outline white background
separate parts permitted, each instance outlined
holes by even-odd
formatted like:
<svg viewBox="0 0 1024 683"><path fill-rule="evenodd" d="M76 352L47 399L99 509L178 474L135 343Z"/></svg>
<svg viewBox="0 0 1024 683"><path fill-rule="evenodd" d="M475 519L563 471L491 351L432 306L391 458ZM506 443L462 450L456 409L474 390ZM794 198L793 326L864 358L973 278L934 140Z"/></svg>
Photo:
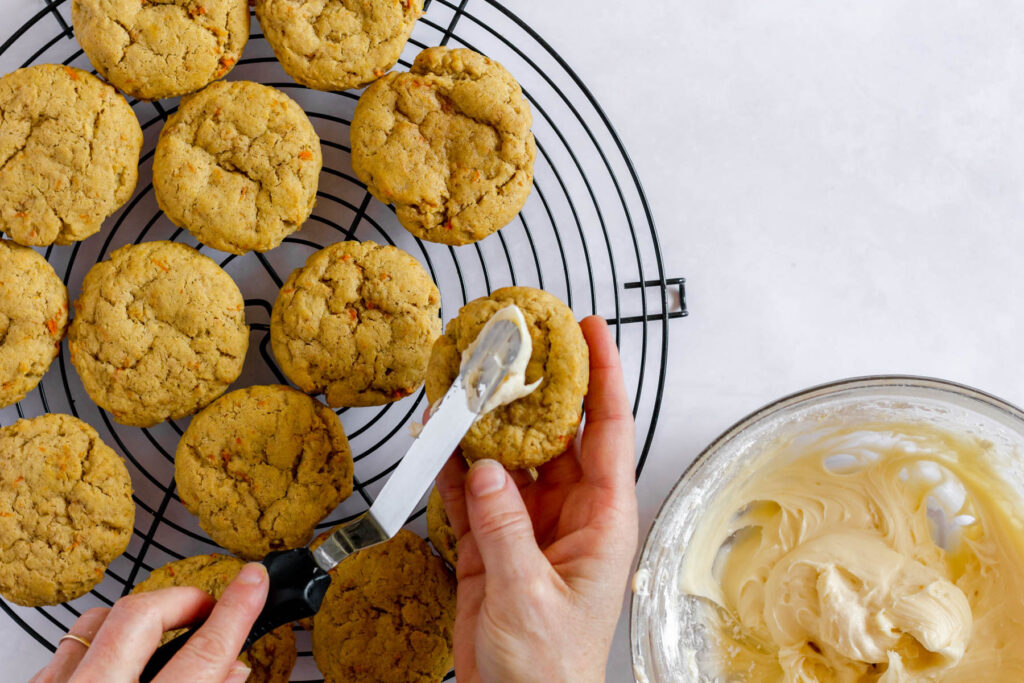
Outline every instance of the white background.
<svg viewBox="0 0 1024 683"><path fill-rule="evenodd" d="M1024 5L1010 0L829 0L667 0L636 2L585 0L509 0L510 6L554 46L594 92L624 140L651 201L670 275L686 275L691 317L673 324L667 397L653 450L639 487L643 532L675 479L708 441L745 413L782 394L845 376L893 372L932 375L971 384L1019 404L1024 402L1021 366L1024 230ZM1 622L0 653L5 680L24 680L45 658L43 650L9 622ZM38 0L0 0L4 18L0 40L39 6ZM624 624L620 624L607 679L626 681L631 676Z"/></svg>

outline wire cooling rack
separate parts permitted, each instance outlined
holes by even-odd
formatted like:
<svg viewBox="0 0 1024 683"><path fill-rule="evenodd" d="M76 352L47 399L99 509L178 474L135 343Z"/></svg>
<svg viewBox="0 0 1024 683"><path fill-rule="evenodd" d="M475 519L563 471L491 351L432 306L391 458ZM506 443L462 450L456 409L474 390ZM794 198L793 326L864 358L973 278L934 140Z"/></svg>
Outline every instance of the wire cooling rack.
<svg viewBox="0 0 1024 683"><path fill-rule="evenodd" d="M269 348L269 314L281 282L315 250L340 240L359 239L393 244L413 254L425 265L440 288L445 322L465 303L499 287L518 284L544 288L566 301L579 317L595 313L608 318L619 342L637 424L637 477L642 471L656 427L665 382L670 320L686 316L684 279L666 276L653 220L636 173L620 141L594 97L562 58L512 11L494 0L429 0L398 66L407 68L418 51L433 44L472 48L502 62L522 85L533 112L538 151L533 192L519 218L495 235L475 245L457 248L421 242L399 226L391 209L374 200L350 170L348 129L358 93L323 93L298 86L281 70L256 23L243 57L227 78L254 80L280 88L304 107L322 140L324 160L316 209L304 228L268 254L229 255L198 245L189 233L173 226L157 208L150 181L154 146L162 125L177 106L176 100L149 102L130 100L145 134L138 187L132 199L106 223L101 233L73 246L48 248L43 252L76 298L87 269L124 244L165 238L188 243L214 259L234 277L246 298L246 315L251 327L250 351L236 387L285 381ZM30 609L0 601L0 606L25 632L51 651L78 616L89 607L111 604L154 568L174 559L217 550L175 495L172 454L188 420L170 421L146 430L119 425L89 400L69 362L66 347L38 388L17 405L0 411L0 424L49 412L67 412L88 421L128 461L137 506L135 530L127 551L111 565L102 583L87 596L59 606ZM325 528L364 512L412 440L406 424L420 415L426 403L422 391L385 407L339 410L356 459L355 493L318 526ZM94 72L74 37L68 0L49 0L0 47L0 73L39 63L68 63ZM310 654L308 635L299 632L299 659L292 680L313 681L321 679ZM409 522L412 529L425 536L422 504Z"/></svg>

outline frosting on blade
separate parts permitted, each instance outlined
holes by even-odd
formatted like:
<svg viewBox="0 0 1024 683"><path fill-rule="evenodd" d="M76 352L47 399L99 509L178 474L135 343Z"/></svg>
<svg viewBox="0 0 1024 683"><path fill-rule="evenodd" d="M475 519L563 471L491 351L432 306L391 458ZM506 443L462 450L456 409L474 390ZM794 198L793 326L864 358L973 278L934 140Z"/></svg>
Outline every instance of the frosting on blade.
<svg viewBox="0 0 1024 683"><path fill-rule="evenodd" d="M484 404L481 416L500 406L508 404L531 393L541 385L543 377L528 385L525 382L526 370L532 354L532 340L524 317L518 306L510 305L494 313L472 342L462 353L462 368L467 364L478 344L486 335L491 326L502 320L510 321L516 324L521 336L521 343L519 351L510 368L508 373L494 394Z"/></svg>

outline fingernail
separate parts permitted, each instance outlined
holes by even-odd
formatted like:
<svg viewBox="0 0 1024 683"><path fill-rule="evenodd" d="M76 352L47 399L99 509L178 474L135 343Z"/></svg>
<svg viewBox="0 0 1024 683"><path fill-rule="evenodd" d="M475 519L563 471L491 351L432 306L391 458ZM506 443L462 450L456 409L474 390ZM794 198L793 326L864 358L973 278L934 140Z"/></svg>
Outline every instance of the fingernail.
<svg viewBox="0 0 1024 683"><path fill-rule="evenodd" d="M504 487L507 474L503 466L494 459L482 459L473 462L470 468L467 483L471 494L475 497L483 497L495 493Z"/></svg>
<svg viewBox="0 0 1024 683"><path fill-rule="evenodd" d="M242 683L247 680L252 670L246 665L240 661L238 661L231 667L225 680L225 683Z"/></svg>
<svg viewBox="0 0 1024 683"><path fill-rule="evenodd" d="M257 585L267 581L267 575L266 568L260 563L253 562L245 565L239 573L235 580L238 583L244 585Z"/></svg>

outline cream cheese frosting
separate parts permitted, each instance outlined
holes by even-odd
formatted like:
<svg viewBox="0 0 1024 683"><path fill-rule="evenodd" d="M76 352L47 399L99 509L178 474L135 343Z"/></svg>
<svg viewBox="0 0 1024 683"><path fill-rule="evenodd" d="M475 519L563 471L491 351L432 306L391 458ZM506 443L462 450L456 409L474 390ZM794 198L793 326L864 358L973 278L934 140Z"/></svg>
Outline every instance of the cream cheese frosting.
<svg viewBox="0 0 1024 683"><path fill-rule="evenodd" d="M778 446L759 458L714 498L686 550L680 587L688 594L704 599L710 645L701 664L730 681L866 682L1024 680L1024 528L1020 499L998 475L990 444L918 424L871 424L825 429Z"/></svg>
<svg viewBox="0 0 1024 683"><path fill-rule="evenodd" d="M481 415L528 395L538 388L542 382L542 378L530 384L525 383L526 372L532 353L532 339L524 317L518 306L510 305L495 312L480 331L475 339L462 353L461 367L465 367L479 343L493 325L502 320L514 322L520 332L521 342L518 354L511 365L507 374L493 395L484 403Z"/></svg>

